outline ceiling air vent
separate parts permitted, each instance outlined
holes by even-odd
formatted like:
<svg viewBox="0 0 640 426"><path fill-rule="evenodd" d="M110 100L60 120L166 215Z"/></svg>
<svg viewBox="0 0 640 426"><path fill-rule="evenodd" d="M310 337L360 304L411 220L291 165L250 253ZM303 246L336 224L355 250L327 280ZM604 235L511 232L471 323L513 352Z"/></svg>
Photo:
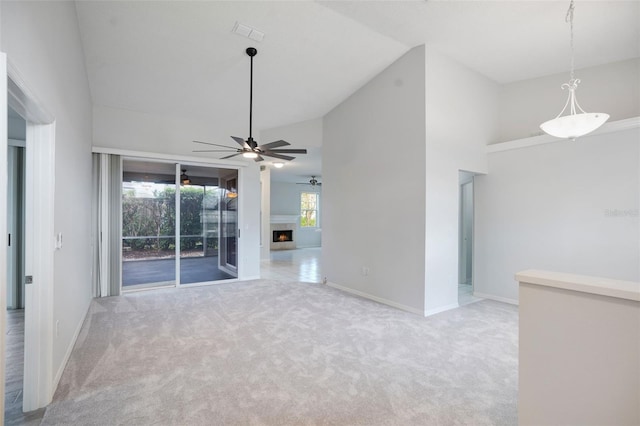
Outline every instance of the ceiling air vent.
<svg viewBox="0 0 640 426"><path fill-rule="evenodd" d="M233 28L232 32L239 35L243 36L256 41L261 42L264 38L264 33L256 29L242 23L236 22Z"/></svg>

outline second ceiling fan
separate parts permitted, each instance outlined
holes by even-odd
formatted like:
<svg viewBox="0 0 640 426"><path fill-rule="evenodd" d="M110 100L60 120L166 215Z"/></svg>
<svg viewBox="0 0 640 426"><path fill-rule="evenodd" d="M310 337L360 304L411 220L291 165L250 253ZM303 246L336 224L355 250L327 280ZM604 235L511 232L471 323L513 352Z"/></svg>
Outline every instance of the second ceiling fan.
<svg viewBox="0 0 640 426"><path fill-rule="evenodd" d="M310 180L307 182L302 182L296 183L302 185L320 186L323 184L316 179L316 178L317 177L312 175Z"/></svg>
<svg viewBox="0 0 640 426"><path fill-rule="evenodd" d="M198 150L192 152L234 152L220 159L226 159L241 155L246 158L251 158L258 162L264 160L263 156L266 156L288 161L296 158L285 154L307 154L307 149L293 149L289 148L283 149L277 149L291 144L283 140L274 141L260 146L252 137L252 129L253 77L253 58L257 53L257 49L250 47L245 50L251 61L250 82L250 100L249 123L249 136L247 140L234 136L230 137L239 144L241 148L235 148L223 145L208 142L196 141L192 141L195 143L225 148L225 150L218 149Z"/></svg>

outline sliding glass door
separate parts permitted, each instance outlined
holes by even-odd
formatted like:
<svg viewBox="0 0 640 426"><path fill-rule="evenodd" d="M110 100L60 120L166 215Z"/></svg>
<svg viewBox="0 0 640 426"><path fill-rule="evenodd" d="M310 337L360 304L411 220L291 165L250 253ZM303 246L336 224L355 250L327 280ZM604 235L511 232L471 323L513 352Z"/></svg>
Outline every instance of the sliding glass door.
<svg viewBox="0 0 640 426"><path fill-rule="evenodd" d="M123 165L122 204L122 285L124 290L149 287L172 286L176 284L175 239L175 202L176 196L175 173L173 164L134 161L124 160Z"/></svg>
<svg viewBox="0 0 640 426"><path fill-rule="evenodd" d="M125 159L123 163L123 184L122 213L123 243L122 284L125 291L150 287L177 286L188 284L200 284L237 278L237 265L234 258L230 268L226 247L233 247L234 257L237 244L235 232L232 237L227 230L229 217L225 212L228 208L228 189L220 184L227 181L219 176L233 176L237 182L237 170ZM238 227L234 216L233 228ZM238 198L236 188L234 200Z"/></svg>
<svg viewBox="0 0 640 426"><path fill-rule="evenodd" d="M228 270L220 259L221 233L221 225L225 224L222 214L224 210L226 192L220 186L220 169L191 166L181 168L182 182L180 190L180 284L204 283L220 280L237 278L237 270Z"/></svg>

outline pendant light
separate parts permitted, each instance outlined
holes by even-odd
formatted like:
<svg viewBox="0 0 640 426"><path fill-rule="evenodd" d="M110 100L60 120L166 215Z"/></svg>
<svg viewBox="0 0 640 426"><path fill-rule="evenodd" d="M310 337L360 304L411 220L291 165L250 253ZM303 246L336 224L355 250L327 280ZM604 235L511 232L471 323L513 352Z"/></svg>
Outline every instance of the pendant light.
<svg viewBox="0 0 640 426"><path fill-rule="evenodd" d="M580 106L577 101L575 93L580 80L574 77L574 55L573 30L574 0L571 0L569 8L566 15L565 21L570 23L570 33L571 63L570 78L569 82L562 85L560 88L568 90L568 97L564 107L557 117L541 124L540 127L545 133L556 137L573 139L587 134L595 130L604 124L608 120L609 115L605 113L586 113ZM569 106L568 115L563 115Z"/></svg>

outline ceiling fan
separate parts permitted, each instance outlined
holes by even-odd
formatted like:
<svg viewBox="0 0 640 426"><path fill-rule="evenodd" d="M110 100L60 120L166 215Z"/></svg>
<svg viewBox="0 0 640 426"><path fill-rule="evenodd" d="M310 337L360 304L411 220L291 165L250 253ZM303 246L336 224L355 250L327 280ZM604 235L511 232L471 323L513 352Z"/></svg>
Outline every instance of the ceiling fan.
<svg viewBox="0 0 640 426"><path fill-rule="evenodd" d="M316 186L321 186L322 184L320 181L319 183L315 176L311 176L311 178L308 182L296 183L298 184Z"/></svg>
<svg viewBox="0 0 640 426"><path fill-rule="evenodd" d="M180 181L182 185L190 185L192 181L186 173L186 169L181 169Z"/></svg>
<svg viewBox="0 0 640 426"><path fill-rule="evenodd" d="M225 150L218 149L200 150L195 150L192 152L234 152L231 154L220 159L226 159L241 155L246 158L253 158L256 162L264 160L263 156L266 156L288 161L296 158L285 154L307 154L307 149L275 149L281 147L288 146L291 144L283 140L274 141L260 146L252 137L252 114L253 70L253 58L257 53L257 49L250 47L245 50L251 61L250 82L250 100L249 123L249 136L246 141L239 137L231 136L231 138L239 144L241 148L235 148L223 145L208 142L196 141L192 141L195 143L225 148Z"/></svg>

